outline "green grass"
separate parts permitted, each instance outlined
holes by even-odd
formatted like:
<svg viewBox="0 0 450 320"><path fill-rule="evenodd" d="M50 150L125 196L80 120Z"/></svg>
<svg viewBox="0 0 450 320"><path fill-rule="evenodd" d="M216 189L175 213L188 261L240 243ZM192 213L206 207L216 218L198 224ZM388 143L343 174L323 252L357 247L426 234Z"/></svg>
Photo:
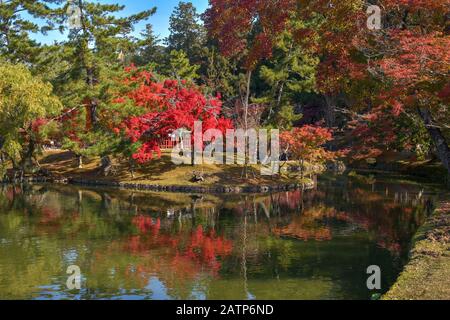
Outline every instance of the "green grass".
<svg viewBox="0 0 450 320"><path fill-rule="evenodd" d="M302 180L297 176L289 176L285 175L275 176L262 176L260 172L261 166L251 166L248 171L247 176L243 175L243 167L238 165L203 165L199 166L183 165L177 165L173 164L169 153L163 153L161 158L156 158L149 163L136 169L133 177L130 172L127 164L115 161L116 170L116 174L105 178L98 170L100 162L100 158L94 158L89 160L85 160L83 168L79 170L77 161L72 153L58 151L60 152L48 152L40 159L40 163L43 168L48 170L55 176L67 178L77 178L90 179L100 181L117 181L127 183L132 183L165 186L203 186L207 187L220 186L242 186L275 185L305 182L309 179ZM205 178L205 182L192 182L193 172L202 172Z"/></svg>
<svg viewBox="0 0 450 320"><path fill-rule="evenodd" d="M391 290L382 298L386 300L450 300L450 202L441 204L439 209L435 213L418 232L414 239L409 263Z"/></svg>

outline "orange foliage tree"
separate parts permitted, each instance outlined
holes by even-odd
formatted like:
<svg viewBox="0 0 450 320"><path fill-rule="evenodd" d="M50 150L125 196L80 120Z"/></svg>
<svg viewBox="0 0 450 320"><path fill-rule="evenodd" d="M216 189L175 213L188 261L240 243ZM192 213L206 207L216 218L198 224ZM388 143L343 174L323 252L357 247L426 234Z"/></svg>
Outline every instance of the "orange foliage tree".
<svg viewBox="0 0 450 320"><path fill-rule="evenodd" d="M306 125L306 126L295 128L290 131L285 131L280 134L280 139L281 145L285 152L286 153L292 155L293 159L301 161L303 167L305 161L311 163L320 163L331 160L334 160L345 155L348 150L343 150L336 152L328 151L325 146L325 144L333 140L333 135L330 129L317 126Z"/></svg>

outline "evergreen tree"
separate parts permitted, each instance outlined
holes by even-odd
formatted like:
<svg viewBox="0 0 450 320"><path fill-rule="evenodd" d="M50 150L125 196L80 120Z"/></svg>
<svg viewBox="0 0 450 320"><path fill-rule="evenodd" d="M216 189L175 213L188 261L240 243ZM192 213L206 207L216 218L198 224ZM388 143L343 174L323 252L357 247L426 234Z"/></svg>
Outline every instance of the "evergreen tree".
<svg viewBox="0 0 450 320"><path fill-rule="evenodd" d="M197 73L199 66L190 64L189 59L185 52L181 51L173 50L170 54L170 63L169 61L170 71L166 74L180 81L183 80L191 81L191 82L199 77Z"/></svg>
<svg viewBox="0 0 450 320"><path fill-rule="evenodd" d="M202 75L202 80L206 85L206 89L210 91L209 93L215 95L220 94L224 102L226 103L234 99L238 95L236 87L239 81L239 78L237 74L237 66L233 61L223 56L215 45L211 45L204 50L204 56L202 68L200 71Z"/></svg>
<svg viewBox="0 0 450 320"><path fill-rule="evenodd" d="M41 50L39 44L30 38L30 33L35 33L42 32L43 34L52 29L52 23L48 20L55 12L49 5L62 3L62 0L0 0L0 55L6 60L15 63L25 63L33 67L37 62L37 58ZM25 14L34 18L43 20L45 25L40 27L37 23L24 19Z"/></svg>
<svg viewBox="0 0 450 320"><path fill-rule="evenodd" d="M295 105L297 96L301 93L309 93L314 91L316 84L316 72L319 61L307 53L302 47L295 43L291 31L284 31L275 43L272 57L267 64L261 67L259 75L267 86L267 89L260 98L254 100L254 102L267 104L269 108L266 118L266 124L271 125L275 125L283 129L291 129L294 122L302 117L295 114Z"/></svg>
<svg viewBox="0 0 450 320"><path fill-rule="evenodd" d="M194 5L190 2L180 2L174 11L170 18L170 29L169 27L170 34L166 41L169 51L176 50L181 50L186 53L192 63L199 63L203 47L205 43L205 31L203 25L199 21L200 17Z"/></svg>
<svg viewBox="0 0 450 320"><path fill-rule="evenodd" d="M85 84L84 90L88 93L83 99L88 109L88 113L89 120L95 129L98 122L98 117L97 110L99 102L99 96L102 90L102 80L111 78L105 75L112 70L121 67L117 62L124 62L125 56L133 47L133 43L130 37L134 24L146 19L156 12L154 8L150 10L126 17L118 18L114 15L123 10L124 6L116 4L103 4L81 0L77 0L76 2L71 4L76 6L77 10L73 11L79 17L67 17L67 19L78 19L79 24L72 28L69 35L69 40L67 44L71 54L67 58L71 62L70 69L70 80L77 82L81 79Z"/></svg>
<svg viewBox="0 0 450 320"><path fill-rule="evenodd" d="M161 41L155 33L151 24L147 24L145 30L141 33L142 39L138 43L138 49L133 61L137 66L151 65L155 69L163 62L164 58L164 52L165 48L161 45Z"/></svg>
<svg viewBox="0 0 450 320"><path fill-rule="evenodd" d="M117 13L123 10L124 6L116 4L104 4L80 0L75 0L60 9L61 18L59 22L72 23L68 41L60 53L62 57L61 65L63 68L55 83L67 109L68 115L74 123L70 126L65 125L68 139L65 145L72 150L77 152L82 150L85 155L103 154L107 153L107 143L102 143L103 139L110 141L109 129L107 130L109 119L103 115L105 110L110 107L109 103L114 84L114 80L120 76L130 54L135 50L136 40L131 35L135 24L147 19L155 12L155 8L125 17L117 17ZM67 16L66 12L73 14Z"/></svg>

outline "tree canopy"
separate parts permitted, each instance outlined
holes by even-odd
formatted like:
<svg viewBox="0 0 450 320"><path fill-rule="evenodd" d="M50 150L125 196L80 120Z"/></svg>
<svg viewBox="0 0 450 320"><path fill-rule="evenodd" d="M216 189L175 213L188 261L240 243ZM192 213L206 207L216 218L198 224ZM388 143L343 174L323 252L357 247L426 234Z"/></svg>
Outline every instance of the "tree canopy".
<svg viewBox="0 0 450 320"><path fill-rule="evenodd" d="M0 129L1 151L7 154L15 163L19 160L23 160L24 147L30 144L30 142L39 131L41 126L45 125L49 118L57 116L61 110L62 106L59 100L53 93L53 89L51 85L32 75L30 71L23 65L13 65L8 63L0 62L0 74L2 75L0 79Z"/></svg>
<svg viewBox="0 0 450 320"><path fill-rule="evenodd" d="M1 80L4 94L1 98L3 130L0 135L2 151L12 157L41 141L38 136L31 138L35 123L50 122L64 148L71 150L79 157L107 156L125 152L145 161L158 142L147 137L146 123L165 117L173 119L171 129L182 120L173 120L180 107L185 117L202 119L204 111L211 119L229 121L237 128L280 128L297 145L301 146L308 128L323 128L340 139L324 139L318 149L350 149L347 160L355 164L379 158L391 152L406 154L412 159L438 159L450 174L450 132L448 67L450 63L447 15L448 1L388 0L369 2L381 8L381 29L368 28L368 2L361 0L210 0L208 9L201 15L191 2L179 2L169 19L169 35L165 40L156 35L150 20L156 9L150 6L144 11L125 16L124 5L83 0L9 0L0 2L0 55L5 73ZM58 43L42 45L33 40L35 32L44 34L57 29L65 34ZM115 133L115 129L123 130L132 123L142 129L137 139ZM13 108L23 111L19 117L10 119ZM34 88L23 95L17 86ZM163 130L156 135L161 139L171 130ZM171 103L157 94L170 96Z"/></svg>

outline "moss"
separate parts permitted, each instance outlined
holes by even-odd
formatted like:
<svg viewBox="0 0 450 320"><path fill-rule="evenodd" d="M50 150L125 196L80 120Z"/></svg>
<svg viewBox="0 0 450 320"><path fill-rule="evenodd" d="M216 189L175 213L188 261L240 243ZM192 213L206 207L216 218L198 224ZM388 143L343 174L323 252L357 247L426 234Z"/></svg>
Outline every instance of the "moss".
<svg viewBox="0 0 450 320"><path fill-rule="evenodd" d="M450 300L450 202L440 204L433 216L428 219L424 226L420 228L413 241L413 247L410 257L410 261L391 290L382 298L386 300Z"/></svg>

